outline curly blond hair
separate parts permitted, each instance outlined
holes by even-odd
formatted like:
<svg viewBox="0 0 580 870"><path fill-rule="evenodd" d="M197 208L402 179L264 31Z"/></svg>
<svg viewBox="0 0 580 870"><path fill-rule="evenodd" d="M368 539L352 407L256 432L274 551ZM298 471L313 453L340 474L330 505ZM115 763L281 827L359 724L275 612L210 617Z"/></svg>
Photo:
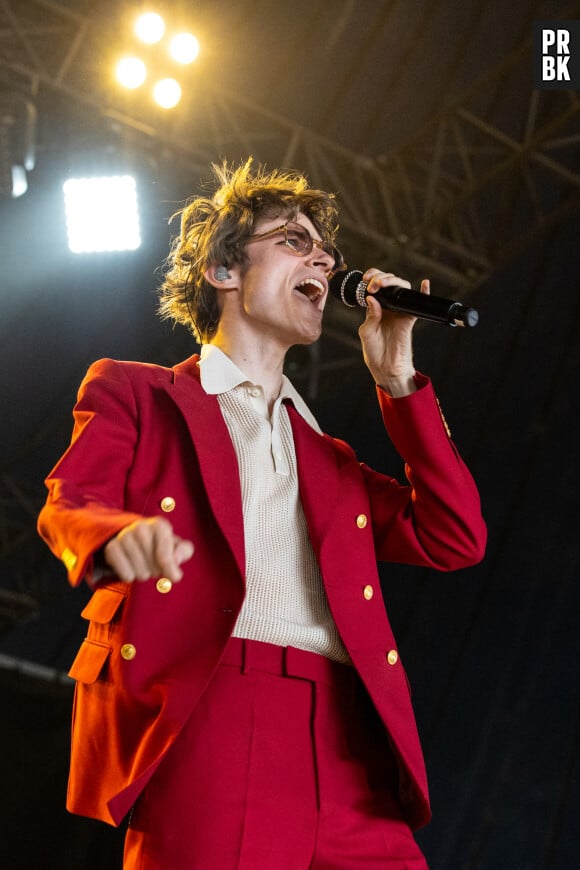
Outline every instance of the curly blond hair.
<svg viewBox="0 0 580 870"><path fill-rule="evenodd" d="M164 279L159 291L159 311L162 317L187 326L199 342L207 342L215 335L221 314L217 290L204 279L204 271L212 264L247 266L245 244L253 233L257 221L264 217L294 218L299 211L310 219L323 240L335 241L338 213L333 194L310 188L307 178L297 171L267 170L261 166L254 170L251 156L240 167L232 168L225 162L220 166L211 164L217 188L211 198L195 197L171 217L181 217L180 233L173 241L165 266Z"/></svg>

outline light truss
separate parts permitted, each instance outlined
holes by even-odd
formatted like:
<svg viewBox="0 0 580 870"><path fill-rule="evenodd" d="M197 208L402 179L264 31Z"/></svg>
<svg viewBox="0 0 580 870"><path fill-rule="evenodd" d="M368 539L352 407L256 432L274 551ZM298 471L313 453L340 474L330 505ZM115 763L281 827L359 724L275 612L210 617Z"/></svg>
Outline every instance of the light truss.
<svg viewBox="0 0 580 870"><path fill-rule="evenodd" d="M192 113L185 113L169 132L162 132L145 112L138 116L128 114L98 82L78 75L81 58L96 51L107 34L101 25L98 32L90 17L78 10L80 5L41 0L0 0L0 72L8 86L26 88L33 94L43 89L68 95L83 115L87 110L145 140L150 148L178 159L182 166L198 176L207 173L207 164L223 155L233 159L252 153L258 161L306 169L313 183L339 193L344 246L362 263L386 264L413 276L430 275L445 286L466 290L487 280L499 263L533 240L536 234L580 204L580 168L578 158L580 100L574 92L534 92L521 83L521 66L530 47L527 39L500 63L488 71L461 101L447 108L422 129L413 140L384 155L371 157L348 149L237 94L230 93L209 83ZM520 109L497 117L485 95L513 99L515 87Z"/></svg>

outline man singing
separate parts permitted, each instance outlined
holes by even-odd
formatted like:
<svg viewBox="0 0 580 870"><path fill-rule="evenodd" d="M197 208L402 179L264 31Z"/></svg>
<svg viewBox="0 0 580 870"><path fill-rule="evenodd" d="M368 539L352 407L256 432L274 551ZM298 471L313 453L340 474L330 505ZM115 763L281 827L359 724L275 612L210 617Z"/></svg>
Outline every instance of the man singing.
<svg viewBox="0 0 580 870"><path fill-rule="evenodd" d="M360 331L363 358L372 376L388 435L406 463L406 485L360 464L349 446L325 434L282 370L288 348L319 339L330 276L344 265L335 244L337 209L332 195L310 188L301 173L255 169L250 159L244 166L215 168L215 194L194 199L181 210L181 230L172 247L161 292L161 314L189 327L202 346L200 353L171 368L105 359L92 365L80 388L71 446L47 479L49 497L39 519L39 531L66 567L73 586L85 579L95 590L83 613L89 630L70 671L76 685L68 809L118 826L129 815L124 862L125 870L425 870L427 864L411 832L430 819L425 770L403 666L387 617L377 574L377 560L428 566L445 572L473 565L484 556L485 533L476 486L446 431L430 381L412 366L413 317L384 311L373 296L381 287L410 285L391 274L368 269L368 312Z"/></svg>

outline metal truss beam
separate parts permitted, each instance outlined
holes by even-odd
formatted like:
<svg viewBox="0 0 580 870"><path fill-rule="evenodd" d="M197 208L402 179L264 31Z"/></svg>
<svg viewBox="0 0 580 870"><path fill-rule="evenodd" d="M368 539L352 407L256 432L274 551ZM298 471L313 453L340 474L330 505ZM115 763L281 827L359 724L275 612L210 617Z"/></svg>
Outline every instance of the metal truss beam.
<svg viewBox="0 0 580 870"><path fill-rule="evenodd" d="M580 172L578 153L580 99L573 93L515 91L520 85L518 73L530 41L523 42L505 61L488 71L460 102L447 108L412 140L377 159L352 151L237 94L230 93L209 83L192 112L184 113L169 132L161 131L146 111L129 113L95 81L90 89L81 88L78 63L81 56L99 49L99 36L90 18L65 4L46 0L0 0L0 73L12 85L34 93L44 88L72 99L82 114L88 111L148 143L149 148L173 157L187 170L204 174L209 163L223 155L233 159L252 153L258 161L305 168L314 184L336 190L340 197L342 230L347 251L351 248L362 263L373 262L432 276L449 287L465 289L483 283L510 253L531 241L537 232L561 217L571 204L580 204ZM495 93L496 103L516 100L517 110L496 113L486 105L485 94Z"/></svg>

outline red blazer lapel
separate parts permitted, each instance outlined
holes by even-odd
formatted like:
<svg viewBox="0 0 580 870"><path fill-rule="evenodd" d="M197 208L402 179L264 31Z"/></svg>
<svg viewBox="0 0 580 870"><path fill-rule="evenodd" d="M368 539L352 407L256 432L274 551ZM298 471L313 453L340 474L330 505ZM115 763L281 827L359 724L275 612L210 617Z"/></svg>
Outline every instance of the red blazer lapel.
<svg viewBox="0 0 580 870"><path fill-rule="evenodd" d="M200 470L208 497L216 519L231 548L242 577L245 577L245 551L242 506L238 464L233 445L216 396L208 395L201 388L197 354L174 367L174 381L166 388L169 395L181 411L187 426L198 457Z"/></svg>
<svg viewBox="0 0 580 870"><path fill-rule="evenodd" d="M246 575L242 505L237 458L216 396L209 396L202 391L197 363L199 356L194 356L174 367L174 381L166 388L169 395L181 411L198 455L201 473L214 514L231 548L242 576ZM338 473L336 455L331 439L314 431L289 402L287 406L292 427L296 452L300 495L313 547L318 559L324 537L331 522L338 493Z"/></svg>
<svg viewBox="0 0 580 870"><path fill-rule="evenodd" d="M296 453L300 495L313 549L320 563L320 554L322 543L333 517L338 491L338 471L336 455L330 436L318 434L305 420L288 401L287 406L292 428Z"/></svg>

